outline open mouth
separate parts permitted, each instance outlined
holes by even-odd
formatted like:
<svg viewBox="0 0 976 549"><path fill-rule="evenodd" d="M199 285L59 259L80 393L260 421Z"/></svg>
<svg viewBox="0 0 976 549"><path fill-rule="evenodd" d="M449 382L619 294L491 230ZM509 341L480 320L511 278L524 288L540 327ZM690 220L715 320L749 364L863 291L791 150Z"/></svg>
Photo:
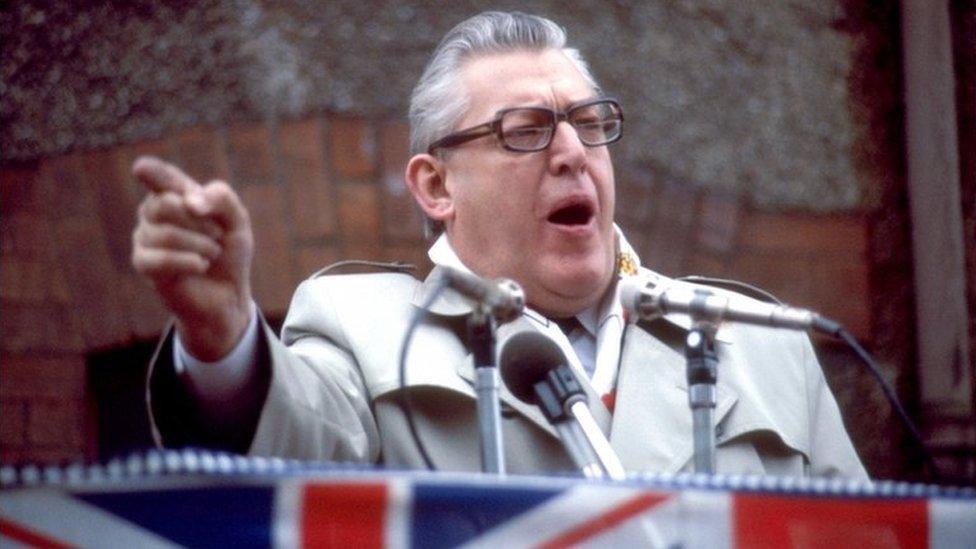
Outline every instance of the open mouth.
<svg viewBox="0 0 976 549"><path fill-rule="evenodd" d="M588 224L594 214L593 206L585 203L575 203L558 209L549 215L547 219L550 223L569 226L582 225Z"/></svg>

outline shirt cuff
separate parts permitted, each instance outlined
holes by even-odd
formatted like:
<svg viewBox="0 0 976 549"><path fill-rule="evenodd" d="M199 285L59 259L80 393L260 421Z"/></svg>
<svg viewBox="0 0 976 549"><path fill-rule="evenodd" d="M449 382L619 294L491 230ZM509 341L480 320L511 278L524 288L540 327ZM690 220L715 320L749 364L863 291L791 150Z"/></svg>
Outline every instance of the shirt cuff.
<svg viewBox="0 0 976 549"><path fill-rule="evenodd" d="M200 360L192 356L183 346L178 333L174 334L173 355L173 364L177 374L184 378L196 394L204 399L221 401L235 394L246 386L248 381L257 369L258 329L259 324L256 304L252 303L250 319L242 337L228 355L216 361L210 362Z"/></svg>

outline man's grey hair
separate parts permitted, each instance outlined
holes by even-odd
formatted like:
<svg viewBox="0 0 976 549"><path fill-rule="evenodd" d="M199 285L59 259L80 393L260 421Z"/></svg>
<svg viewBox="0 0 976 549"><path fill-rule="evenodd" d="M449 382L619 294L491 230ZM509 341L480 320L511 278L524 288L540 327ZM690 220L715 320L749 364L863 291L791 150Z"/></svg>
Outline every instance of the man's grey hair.
<svg viewBox="0 0 976 549"><path fill-rule="evenodd" d="M469 99L461 80L461 70L468 61L481 56L519 51L543 51L553 49L561 50L574 64L594 90L598 92L599 88L578 50L566 47L566 35L564 29L549 19L519 12L503 12L491 11L479 14L460 23L447 33L436 49L412 93L409 113L411 154L423 154L432 143L456 130L469 105ZM427 236L436 236L444 229L441 223L427 219Z"/></svg>

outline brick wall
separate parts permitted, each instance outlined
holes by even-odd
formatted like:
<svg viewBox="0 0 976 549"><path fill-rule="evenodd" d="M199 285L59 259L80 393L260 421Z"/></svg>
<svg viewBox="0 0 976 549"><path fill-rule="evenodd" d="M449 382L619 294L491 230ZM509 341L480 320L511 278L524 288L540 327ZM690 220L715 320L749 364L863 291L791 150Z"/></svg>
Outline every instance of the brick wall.
<svg viewBox="0 0 976 549"><path fill-rule="evenodd" d="M130 236L142 191L130 174L131 161L141 154L153 154L179 163L190 175L201 180L228 178L239 190L255 224L257 250L253 277L256 299L270 317L282 317L296 284L323 265L342 259L406 260L421 265L421 276L428 268L420 221L402 182L408 129L400 120L372 120L343 116L320 116L291 120L273 120L222 127L193 127L153 141L51 158L3 169L0 228L3 262L0 271L0 408L0 439L3 462L61 460L98 454L90 390L86 386L86 356L157 337L167 318L149 286L135 275L129 264ZM866 220L858 216L760 213L749 210L737 196L705 191L687 183L657 180L640 172L623 175L618 183L618 218L647 265L671 275L692 273L737 278L765 287L790 303L813 307L844 322L859 337L870 338L871 322Z"/></svg>

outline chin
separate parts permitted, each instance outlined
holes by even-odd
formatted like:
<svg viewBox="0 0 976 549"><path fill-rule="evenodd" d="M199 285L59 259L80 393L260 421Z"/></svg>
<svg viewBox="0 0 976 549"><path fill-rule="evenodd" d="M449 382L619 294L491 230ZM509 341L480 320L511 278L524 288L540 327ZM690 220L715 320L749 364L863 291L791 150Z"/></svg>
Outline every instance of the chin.
<svg viewBox="0 0 976 549"><path fill-rule="evenodd" d="M599 301L608 286L612 274L608 264L601 262L596 265L592 262L575 262L571 264L561 264L556 268L545 271L538 279L546 298L539 299L538 306L546 306L552 313L567 314L575 314Z"/></svg>

